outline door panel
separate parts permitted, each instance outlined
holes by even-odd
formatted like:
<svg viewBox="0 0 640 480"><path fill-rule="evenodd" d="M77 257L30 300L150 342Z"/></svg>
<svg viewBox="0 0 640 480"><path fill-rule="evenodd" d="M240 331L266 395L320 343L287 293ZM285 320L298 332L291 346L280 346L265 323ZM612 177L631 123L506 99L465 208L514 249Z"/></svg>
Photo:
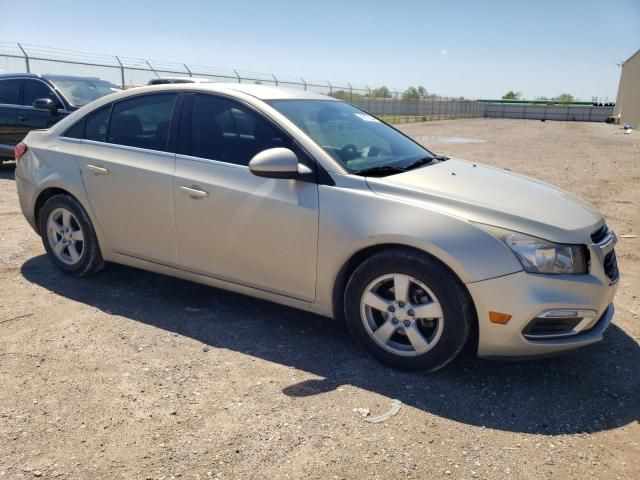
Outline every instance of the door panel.
<svg viewBox="0 0 640 480"><path fill-rule="evenodd" d="M316 253L318 228L318 185L294 180L270 179L254 176L247 167L181 155L176 156L175 194L176 223L180 266L186 269L225 280L309 301L315 298ZM206 193L206 196L192 192L182 187Z"/></svg>
<svg viewBox="0 0 640 480"><path fill-rule="evenodd" d="M24 122L20 120L21 116L26 118L26 113L24 108L20 106L8 105L2 105L0 108L0 153L5 157L9 157L13 158L13 149L27 134L28 130Z"/></svg>
<svg viewBox="0 0 640 480"><path fill-rule="evenodd" d="M13 147L23 139L27 132L26 126L23 123L22 117L26 119L25 110L21 105L23 79L0 79L0 156L13 158Z"/></svg>
<svg viewBox="0 0 640 480"><path fill-rule="evenodd" d="M175 164L175 153L151 151L84 140L83 155L80 163L84 184L93 210L112 249L120 253L172 265L176 265L177 257L173 197L173 176Z"/></svg>
<svg viewBox="0 0 640 480"><path fill-rule="evenodd" d="M83 156L81 163L82 176L92 208L112 249L120 253L159 262L175 265L177 259L173 202L173 172L175 165L175 157L173 153L147 151L95 142L84 141Z"/></svg>
<svg viewBox="0 0 640 480"><path fill-rule="evenodd" d="M51 114L48 110L36 109L32 107L25 107L25 114L28 119L24 122L28 131L35 129L47 129L64 118L68 114L65 112L59 112L55 114Z"/></svg>
<svg viewBox="0 0 640 480"><path fill-rule="evenodd" d="M177 262L177 254L173 194L173 176L175 168L175 154L167 151L170 126L177 97L176 93L164 93L134 96L92 112L84 121L83 159L81 165L83 179L93 210L112 249L120 253L175 266Z"/></svg>

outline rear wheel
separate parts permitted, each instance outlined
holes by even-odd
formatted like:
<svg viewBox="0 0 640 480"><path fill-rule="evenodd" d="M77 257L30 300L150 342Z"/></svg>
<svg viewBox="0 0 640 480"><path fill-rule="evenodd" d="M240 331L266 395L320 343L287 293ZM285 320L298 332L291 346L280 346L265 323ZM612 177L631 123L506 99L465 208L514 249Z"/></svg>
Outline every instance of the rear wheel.
<svg viewBox="0 0 640 480"><path fill-rule="evenodd" d="M475 317L474 310L467 291L457 277L441 263L425 254L403 249L393 249L371 256L355 270L348 283L345 294L345 315L350 332L359 344L376 359L389 366L410 370L435 370L444 366L456 357L468 340Z"/></svg>
<svg viewBox="0 0 640 480"><path fill-rule="evenodd" d="M79 202L71 196L59 194L53 196L46 201L39 213L39 229L45 249L49 257L56 266L65 273L81 276L93 273L101 269L104 265L94 229L86 212Z"/></svg>

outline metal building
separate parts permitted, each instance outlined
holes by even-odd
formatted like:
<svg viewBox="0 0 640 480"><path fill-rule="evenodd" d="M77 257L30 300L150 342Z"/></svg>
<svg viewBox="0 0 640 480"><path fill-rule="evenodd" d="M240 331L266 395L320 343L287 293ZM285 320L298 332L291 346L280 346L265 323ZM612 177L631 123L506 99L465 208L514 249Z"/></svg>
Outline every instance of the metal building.
<svg viewBox="0 0 640 480"><path fill-rule="evenodd" d="M620 124L628 124L636 129L640 129L640 49L621 65L621 74L616 103L614 111L614 116L618 119Z"/></svg>

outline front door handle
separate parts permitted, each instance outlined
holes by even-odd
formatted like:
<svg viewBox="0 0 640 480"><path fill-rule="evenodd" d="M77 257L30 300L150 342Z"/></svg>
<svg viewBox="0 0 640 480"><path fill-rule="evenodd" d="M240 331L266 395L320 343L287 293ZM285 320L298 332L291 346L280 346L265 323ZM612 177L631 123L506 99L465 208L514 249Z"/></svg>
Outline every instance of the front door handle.
<svg viewBox="0 0 640 480"><path fill-rule="evenodd" d="M100 166L89 164L87 164L87 169L93 172L98 175L108 175L110 171L106 168Z"/></svg>
<svg viewBox="0 0 640 480"><path fill-rule="evenodd" d="M209 193L205 191L199 189L195 186L179 186L180 190L189 195L190 197L195 198L204 198L209 196Z"/></svg>
<svg viewBox="0 0 640 480"><path fill-rule="evenodd" d="M18 118L21 122L23 122L27 120L29 118L25 115L19 115Z"/></svg>

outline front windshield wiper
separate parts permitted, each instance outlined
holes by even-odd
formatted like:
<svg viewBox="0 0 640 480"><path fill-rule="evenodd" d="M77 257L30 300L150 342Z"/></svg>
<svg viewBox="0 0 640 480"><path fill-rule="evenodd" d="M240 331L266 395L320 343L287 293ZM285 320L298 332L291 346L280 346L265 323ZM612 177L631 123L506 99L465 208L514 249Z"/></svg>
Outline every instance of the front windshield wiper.
<svg viewBox="0 0 640 480"><path fill-rule="evenodd" d="M436 158L431 156L427 156L419 159L403 167L407 171L413 169L432 163Z"/></svg>
<svg viewBox="0 0 640 480"><path fill-rule="evenodd" d="M405 169L397 167L390 165L381 165L373 167L354 171L355 174L365 176L378 177L382 177L398 173L401 173L405 171Z"/></svg>

